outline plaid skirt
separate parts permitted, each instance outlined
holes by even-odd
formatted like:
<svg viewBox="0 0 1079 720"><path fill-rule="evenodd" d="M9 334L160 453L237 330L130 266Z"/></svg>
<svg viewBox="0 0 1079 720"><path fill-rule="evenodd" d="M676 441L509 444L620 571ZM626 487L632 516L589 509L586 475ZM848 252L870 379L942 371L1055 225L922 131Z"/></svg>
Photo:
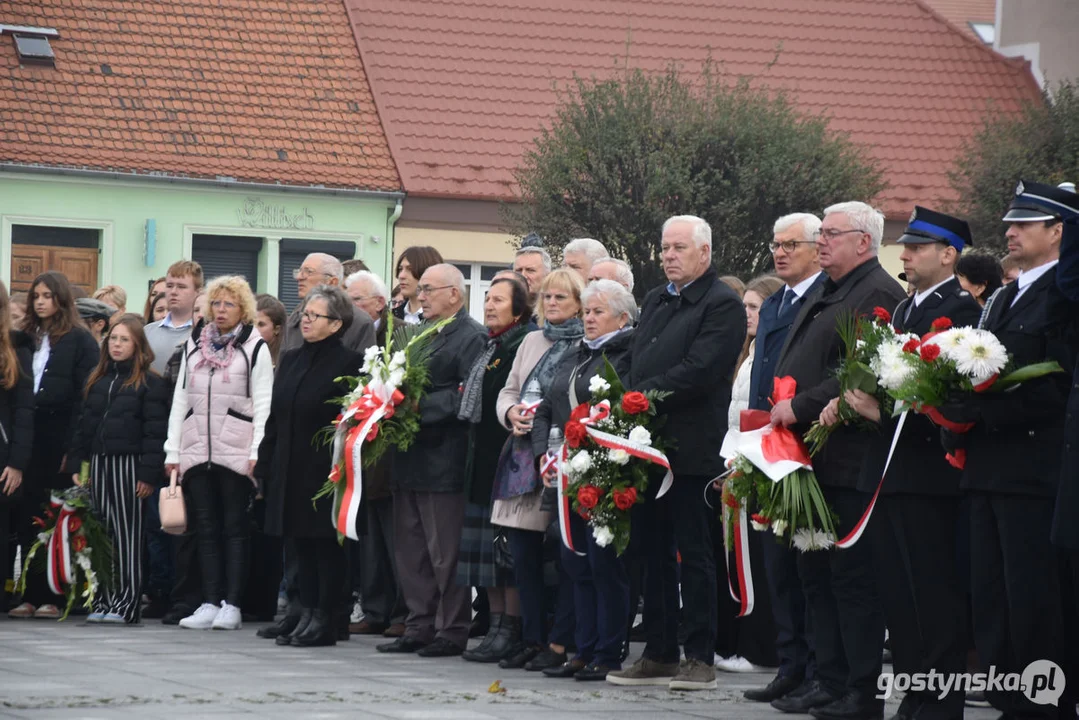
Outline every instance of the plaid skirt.
<svg viewBox="0 0 1079 720"><path fill-rule="evenodd" d="M497 528L490 523L491 505L480 505L469 502L466 507L458 558L456 580L458 585L473 587L505 587L513 585L513 573L496 566L494 544Z"/></svg>

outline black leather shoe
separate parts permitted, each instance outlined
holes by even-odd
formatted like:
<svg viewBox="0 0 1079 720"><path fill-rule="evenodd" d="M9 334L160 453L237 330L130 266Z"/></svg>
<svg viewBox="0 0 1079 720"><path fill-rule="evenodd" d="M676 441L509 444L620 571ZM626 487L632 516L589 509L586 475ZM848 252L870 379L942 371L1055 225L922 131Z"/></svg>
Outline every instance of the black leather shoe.
<svg viewBox="0 0 1079 720"><path fill-rule="evenodd" d="M849 692L841 698L825 705L812 708L808 713L818 720L883 720L883 702L874 698L868 698L861 694L853 692Z"/></svg>
<svg viewBox="0 0 1079 720"><path fill-rule="evenodd" d="M431 644L417 651L418 656L426 658L437 658L461 656L463 648L443 638L436 638Z"/></svg>
<svg viewBox="0 0 1079 720"><path fill-rule="evenodd" d="M583 660L575 659L566 662L559 666L549 667L542 671L545 676L553 678L569 678L573 677L587 665Z"/></svg>
<svg viewBox="0 0 1079 720"><path fill-rule="evenodd" d="M259 629L256 634L258 637L266 639L275 639L280 636L290 634L295 628L299 622L301 615L287 615L280 621L270 626Z"/></svg>
<svg viewBox="0 0 1079 720"><path fill-rule="evenodd" d="M805 683L798 689L780 698L775 699L770 703L772 707L783 712L804 714L808 713L811 709L823 706L838 700L833 694L824 689L818 681L813 680Z"/></svg>
<svg viewBox="0 0 1079 720"><path fill-rule="evenodd" d="M803 684L803 677L799 675L785 676L778 675L764 688L747 690L743 694L746 699L756 702L771 702L792 692Z"/></svg>
<svg viewBox="0 0 1079 720"><path fill-rule="evenodd" d="M410 653L416 653L430 644L416 638L405 635L396 639L393 642L381 644L376 646L376 650L383 653L395 653L399 654Z"/></svg>
<svg viewBox="0 0 1079 720"><path fill-rule="evenodd" d="M307 609L302 609L301 613L298 621L292 632L284 635L279 635L275 640L276 645L286 646L291 644L293 639L304 632L312 620L313 614L313 610Z"/></svg>
<svg viewBox="0 0 1079 720"><path fill-rule="evenodd" d="M561 666L567 661L567 657L566 653L557 653L548 646L541 651L536 657L526 662L524 668L528 671L544 671L550 668L556 668Z"/></svg>
<svg viewBox="0 0 1079 720"><path fill-rule="evenodd" d="M592 663L590 663L574 674L575 681L604 681L612 668Z"/></svg>
<svg viewBox="0 0 1079 720"><path fill-rule="evenodd" d="M521 642L515 645L511 650L509 654L498 663L499 667L503 669L520 669L524 668L543 651L542 646L534 646Z"/></svg>
<svg viewBox="0 0 1079 720"><path fill-rule="evenodd" d="M462 659L469 661L475 661L477 657L481 657L485 655L488 649L500 635L500 630L503 618L503 613L491 613L489 627L487 632L480 643L475 648L463 650ZM486 659L481 662L488 662Z"/></svg>
<svg viewBox="0 0 1079 720"><path fill-rule="evenodd" d="M185 605L176 604L166 612L162 618L162 623L166 625L178 625L181 620L192 614L194 610Z"/></svg>
<svg viewBox="0 0 1079 720"><path fill-rule="evenodd" d="M310 621L302 633L292 636L290 645L297 647L321 647L335 645L337 641L336 632L329 614L323 611L315 610Z"/></svg>
<svg viewBox="0 0 1079 720"><path fill-rule="evenodd" d="M491 643L485 648L479 648L475 651L465 651L461 657L474 662L487 663L497 663L510 654L519 642L521 629L520 618L506 615L502 615L499 619L497 629ZM492 623L494 623L494 615L492 615ZM488 638L492 637L489 632Z"/></svg>

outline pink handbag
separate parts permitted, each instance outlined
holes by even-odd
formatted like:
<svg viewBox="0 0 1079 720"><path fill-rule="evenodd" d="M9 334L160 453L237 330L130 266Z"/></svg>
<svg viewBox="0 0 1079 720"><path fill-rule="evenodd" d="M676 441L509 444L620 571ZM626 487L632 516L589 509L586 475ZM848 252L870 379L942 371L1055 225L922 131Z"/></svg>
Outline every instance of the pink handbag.
<svg viewBox="0 0 1079 720"><path fill-rule="evenodd" d="M160 490L159 499L159 514L161 522L161 530L169 534L181 535L186 532L187 526L186 509L182 489L178 483L178 472L174 469L171 474L170 484Z"/></svg>

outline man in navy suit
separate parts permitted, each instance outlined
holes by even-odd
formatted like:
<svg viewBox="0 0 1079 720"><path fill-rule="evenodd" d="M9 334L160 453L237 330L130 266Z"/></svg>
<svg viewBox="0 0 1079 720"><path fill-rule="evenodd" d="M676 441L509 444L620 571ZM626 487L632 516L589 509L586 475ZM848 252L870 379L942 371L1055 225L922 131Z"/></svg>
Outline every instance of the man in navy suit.
<svg viewBox="0 0 1079 720"><path fill-rule="evenodd" d="M786 283L785 287L766 299L760 310L750 388L750 409L769 410L775 368L788 333L806 296L824 281L814 236L822 224L820 219L809 213L796 213L779 218L774 225L774 239L770 246L777 276ZM780 663L778 674L765 688L748 690L744 694L747 699L759 702L770 702L794 691L812 677L812 654L806 626L806 606L795 563L796 551L780 543L768 541L763 543L765 570L772 599L771 605L777 634L776 647Z"/></svg>

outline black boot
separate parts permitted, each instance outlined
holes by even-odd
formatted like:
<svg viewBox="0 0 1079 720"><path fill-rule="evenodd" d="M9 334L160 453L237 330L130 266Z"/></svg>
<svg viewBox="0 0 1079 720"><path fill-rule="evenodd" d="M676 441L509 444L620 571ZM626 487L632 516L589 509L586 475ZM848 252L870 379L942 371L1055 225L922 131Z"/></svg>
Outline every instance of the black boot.
<svg viewBox="0 0 1079 720"><path fill-rule="evenodd" d="M292 639L291 645L301 647L319 647L336 645L337 638L332 615L324 610L314 610L311 621L303 632Z"/></svg>
<svg viewBox="0 0 1079 720"><path fill-rule="evenodd" d="M309 624L311 623L314 611L310 609L304 608L301 612L298 622L291 632L287 634L278 636L275 641L277 645L285 646L292 644L293 639L305 631Z"/></svg>
<svg viewBox="0 0 1079 720"><path fill-rule="evenodd" d="M465 650L462 654L462 658L470 661L474 661L477 655L486 652L497 636L504 617L502 613L492 613L490 616L489 627L488 631L479 645L469 650Z"/></svg>
<svg viewBox="0 0 1079 720"><path fill-rule="evenodd" d="M281 621L257 631L256 635L261 638L268 639L275 639L281 636L289 634L294 631L300 620L300 615L285 615Z"/></svg>
<svg viewBox="0 0 1079 720"><path fill-rule="evenodd" d="M470 660L483 663L497 663L513 651L520 639L521 628L519 617L503 615L496 636L488 647L484 650L478 649Z"/></svg>

